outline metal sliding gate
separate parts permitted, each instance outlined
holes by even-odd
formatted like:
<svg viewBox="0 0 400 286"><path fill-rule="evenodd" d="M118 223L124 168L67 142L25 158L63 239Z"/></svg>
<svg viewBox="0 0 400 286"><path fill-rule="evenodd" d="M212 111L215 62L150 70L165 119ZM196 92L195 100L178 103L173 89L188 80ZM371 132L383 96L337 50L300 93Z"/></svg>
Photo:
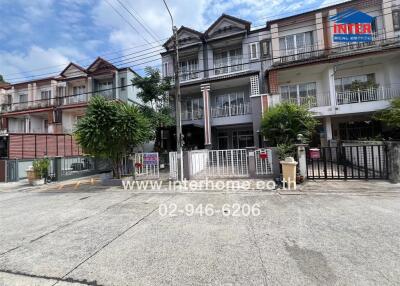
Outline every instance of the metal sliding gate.
<svg viewBox="0 0 400 286"><path fill-rule="evenodd" d="M324 147L317 149L307 149L307 175L308 179L330 179L341 180L358 179L371 180L388 179L388 164L387 149L385 145L355 145L350 146Z"/></svg>

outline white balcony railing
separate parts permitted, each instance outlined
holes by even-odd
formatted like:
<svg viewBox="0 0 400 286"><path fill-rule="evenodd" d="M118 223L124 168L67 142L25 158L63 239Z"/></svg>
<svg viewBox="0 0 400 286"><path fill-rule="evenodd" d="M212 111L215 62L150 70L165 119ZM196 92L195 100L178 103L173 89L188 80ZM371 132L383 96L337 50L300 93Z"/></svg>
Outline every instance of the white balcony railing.
<svg viewBox="0 0 400 286"><path fill-rule="evenodd" d="M379 46L386 41L386 34L384 29L383 29L372 33L372 41L368 42L356 42L348 43L344 42L340 43L335 43L334 47L332 48L332 52L334 53L338 53L338 54L346 52L355 52L359 49L360 51L364 50L369 47L375 47ZM395 39L391 39L389 40L396 41L396 39Z"/></svg>
<svg viewBox="0 0 400 286"><path fill-rule="evenodd" d="M308 108L311 108L325 106L329 106L330 104L330 99L329 94L319 94L316 96L309 96L303 97L289 98L279 95L279 103L282 102L289 102L298 105L304 106Z"/></svg>
<svg viewBox="0 0 400 286"><path fill-rule="evenodd" d="M220 117L225 117L242 115L251 114L251 110L250 103L245 103L243 104L226 106L224 107L212 107L211 110L211 116L215 118Z"/></svg>
<svg viewBox="0 0 400 286"><path fill-rule="evenodd" d="M357 103L375 101L385 100L389 100L400 96L400 88L388 87L382 87L377 88L373 88L362 90L350 91L340 92L336 93L336 101L337 105Z"/></svg>

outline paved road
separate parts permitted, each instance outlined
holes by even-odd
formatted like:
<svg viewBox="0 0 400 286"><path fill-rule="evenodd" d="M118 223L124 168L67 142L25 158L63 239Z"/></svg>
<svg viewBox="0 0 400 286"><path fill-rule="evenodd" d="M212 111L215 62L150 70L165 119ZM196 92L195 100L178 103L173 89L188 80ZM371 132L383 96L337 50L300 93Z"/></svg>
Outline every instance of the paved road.
<svg viewBox="0 0 400 286"><path fill-rule="evenodd" d="M330 193L280 194L269 192L231 193L141 193L88 186L80 188L66 188L50 191L22 191L0 192L0 285L349 285L394 285L400 283L400 193L382 191L378 193L359 192L345 193ZM177 205L178 210L184 210L185 205L213 204L215 210L220 210L225 203L231 206L235 203L252 205L256 203L260 205L261 216L226 216L222 214L188 216L177 212L175 216L160 216L159 204Z"/></svg>

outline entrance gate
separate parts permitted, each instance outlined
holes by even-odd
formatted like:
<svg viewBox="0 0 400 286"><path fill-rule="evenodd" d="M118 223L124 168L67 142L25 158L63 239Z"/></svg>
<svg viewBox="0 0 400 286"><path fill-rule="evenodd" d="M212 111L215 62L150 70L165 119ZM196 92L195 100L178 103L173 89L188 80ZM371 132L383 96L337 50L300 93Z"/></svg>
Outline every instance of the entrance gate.
<svg viewBox="0 0 400 286"><path fill-rule="evenodd" d="M159 177L159 155L156 151L151 153L135 153L134 159L135 173L135 179L158 179Z"/></svg>
<svg viewBox="0 0 400 286"><path fill-rule="evenodd" d="M387 149L385 145L353 145L351 146L325 147L318 149L307 149L307 175L308 179L323 179L327 180L331 179L340 180L361 179L368 180L383 180L388 179L388 166Z"/></svg>

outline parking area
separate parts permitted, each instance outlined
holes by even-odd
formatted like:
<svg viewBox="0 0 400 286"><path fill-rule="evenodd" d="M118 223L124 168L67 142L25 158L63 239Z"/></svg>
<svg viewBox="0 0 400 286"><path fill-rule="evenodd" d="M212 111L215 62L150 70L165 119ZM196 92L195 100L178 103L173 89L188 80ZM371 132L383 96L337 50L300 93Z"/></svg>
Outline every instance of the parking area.
<svg viewBox="0 0 400 286"><path fill-rule="evenodd" d="M244 192L240 193L206 192L187 193L126 191L89 184L83 186L69 185L38 190L32 189L12 190L0 192L0 285L360 285L394 285L400 282L400 192L396 186L381 182L350 185L348 192L336 189L334 181L324 185L325 193L320 182L309 182L307 191L290 193L268 192ZM189 206L212 206L214 213L192 212ZM242 211L247 206L258 206L260 213L248 213ZM160 205L168 208L170 215L160 214ZM233 215L237 203L240 207L237 215Z"/></svg>

